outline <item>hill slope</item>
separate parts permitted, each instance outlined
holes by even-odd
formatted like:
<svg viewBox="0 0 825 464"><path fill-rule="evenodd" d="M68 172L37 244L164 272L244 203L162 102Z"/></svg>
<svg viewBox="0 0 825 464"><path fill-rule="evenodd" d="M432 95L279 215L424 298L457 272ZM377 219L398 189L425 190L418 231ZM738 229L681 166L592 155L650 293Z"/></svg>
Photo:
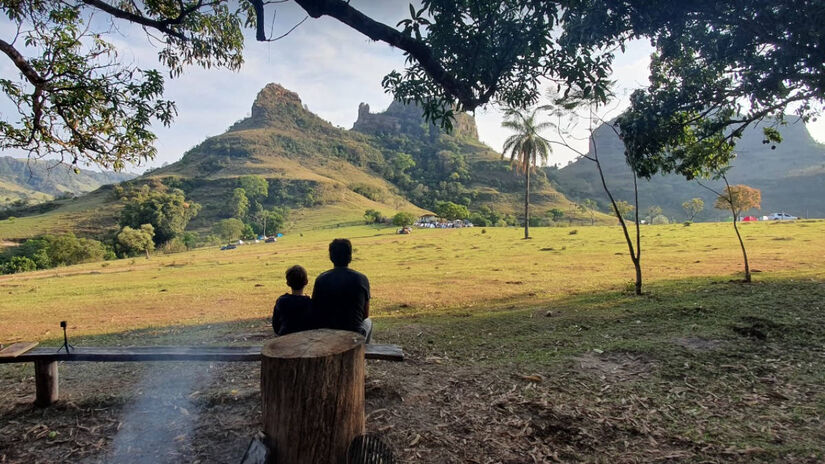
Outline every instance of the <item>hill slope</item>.
<svg viewBox="0 0 825 464"><path fill-rule="evenodd" d="M108 172L98 172L86 170L73 171L69 165L57 164L42 160L30 160L7 157L0 157L0 208L17 203L33 204L42 203L67 194L78 195L92 191L104 185L117 183L134 178L137 174Z"/></svg>
<svg viewBox="0 0 825 464"><path fill-rule="evenodd" d="M474 120L468 115L458 115L453 134L448 134L425 122L418 107L394 103L383 113L371 114L367 105L362 104L353 130L339 129L306 109L297 95L276 84L268 84L258 95L252 106L251 116L233 125L226 133L209 138L185 153L181 160L126 182L126 186L149 184L158 189L181 188L188 198L203 205L200 213L190 224L190 229L206 233L217 220L231 216L227 203L242 176L257 175L268 181L268 197L258 199L264 208L286 208L290 210L287 227L298 230L363 222L364 210L373 209L388 215L401 211L421 214L434 208L438 201L451 201L465 205L493 221L517 222L523 199L523 176L517 174L501 156L479 141ZM70 208L73 217L82 216L82 223L96 225L101 232L114 226L120 204L110 188L70 202L53 202L33 211L63 217ZM533 176L531 198L533 217L544 218L549 209L558 208L579 218L582 213L573 213L573 205L550 185L542 171ZM35 221L15 212L19 222L27 224L46 224L47 218ZM597 221L610 221L609 216L599 215Z"/></svg>
<svg viewBox="0 0 825 464"><path fill-rule="evenodd" d="M814 141L802 123L793 123L781 129L784 141L774 150L762 143L761 127L747 129L737 147L737 155L728 174L731 184L745 184L762 190L762 214L778 211L785 211L798 217L825 217L825 146ZM681 206L684 201L697 197L704 199L705 209L696 220L728 218L729 214L712 208L715 196L694 182L688 182L683 177L674 175L656 175L649 181L639 180L639 201L643 213L650 205L659 205L666 215L677 220L685 220L685 214ZM581 159L561 169L547 168L547 173L552 182L566 195L573 199L594 198L607 211L607 201L599 180L595 166L590 160ZM624 160L624 146L614 133L605 127L596 129L595 137L608 185L619 200L632 201L632 185L631 172ZM722 189L721 182L707 181L713 188Z"/></svg>
<svg viewBox="0 0 825 464"><path fill-rule="evenodd" d="M384 175L394 182L410 200L424 207L433 208L438 201L451 201L467 205L471 211L481 212L491 217L507 217L511 223L523 215L524 176L516 172L507 161L502 161L501 155L479 141L474 119L466 114L457 114L452 133L445 133L435 126L424 122L421 109L415 106L394 102L382 113L371 113L368 105L362 103L353 130L370 135L375 145L381 147L390 170ZM544 218L550 209L557 208L576 216L572 203L549 183L543 171L539 170L531 179L531 217ZM607 217L599 215L597 220L606 221Z"/></svg>

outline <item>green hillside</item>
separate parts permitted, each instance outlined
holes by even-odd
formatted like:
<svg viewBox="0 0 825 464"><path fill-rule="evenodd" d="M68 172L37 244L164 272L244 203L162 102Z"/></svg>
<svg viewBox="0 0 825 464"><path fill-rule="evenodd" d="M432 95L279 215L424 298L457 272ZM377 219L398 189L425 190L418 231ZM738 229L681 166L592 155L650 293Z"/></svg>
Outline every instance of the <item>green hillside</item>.
<svg viewBox="0 0 825 464"><path fill-rule="evenodd" d="M8 157L0 157L0 209L17 204L31 205L45 202L65 195L78 195L92 191L103 185L118 183L136 177L136 174L127 173L99 172L84 170L74 171L70 166L45 160L31 160Z"/></svg>
<svg viewBox="0 0 825 464"><path fill-rule="evenodd" d="M745 184L762 190L762 209L754 214L766 214L783 211L799 217L825 217L825 146L814 141L803 124L799 121L780 128L784 140L773 150L762 142L761 127L747 129L737 147L737 155L728 174L731 184ZM686 216L680 204L694 197L703 198L706 208L696 220L725 219L730 213L712 209L714 195L693 182L686 181L683 177L674 175L656 175L649 181L639 180L639 201L643 212L651 205L659 205L667 216L676 220L684 220ZM547 175L560 191L572 199L592 198L598 201L606 212L608 203L600 183L595 165L590 160L580 159L562 169L546 168ZM632 177L623 157L624 147L614 133L606 127L599 127L594 134L608 184L618 199L632 201ZM707 181L715 189L723 188L721 181Z"/></svg>
<svg viewBox="0 0 825 464"><path fill-rule="evenodd" d="M419 205L432 209L438 201L451 201L466 205L473 211L486 212L493 216L508 216L512 222L523 214L524 178L506 161L502 161L501 155L479 141L474 119L466 114L457 114L452 133L445 133L435 126L424 122L421 109L415 106L394 102L382 113L371 113L368 105L362 103L353 130L370 135L374 145L381 147L388 165L384 176L393 182L409 199ZM539 170L531 179L531 217L544 218L550 209L557 208L577 217L581 214L573 211L573 204L549 183L543 171ZM596 220L609 221L608 217L599 215ZM410 166L402 170L398 166Z"/></svg>

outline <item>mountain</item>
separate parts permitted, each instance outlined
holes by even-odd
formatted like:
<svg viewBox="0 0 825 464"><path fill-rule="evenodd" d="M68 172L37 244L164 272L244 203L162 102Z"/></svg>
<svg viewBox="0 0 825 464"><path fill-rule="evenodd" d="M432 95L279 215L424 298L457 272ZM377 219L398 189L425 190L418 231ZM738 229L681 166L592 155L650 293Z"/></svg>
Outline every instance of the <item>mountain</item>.
<svg viewBox="0 0 825 464"><path fill-rule="evenodd" d="M363 103L359 106L358 117L352 130L369 135L374 145L381 148L389 169L384 175L396 185L414 203L433 209L438 201L451 201L467 205L470 209L490 218L507 217L513 223L523 210L524 180L501 155L479 141L475 121L470 115L461 113L455 115L452 132L447 133L424 121L422 109L394 101L385 111L371 114L369 105ZM569 213L574 205L551 185L540 169L531 178L531 218L545 218L550 209L557 208ZM605 221L606 217L599 216L599 220Z"/></svg>
<svg viewBox="0 0 825 464"><path fill-rule="evenodd" d="M215 222L232 215L228 203L234 189L241 186L241 177L251 175L264 177L268 184L268 197L257 199L265 209L289 208L287 227L297 230L362 222L366 210L375 209L387 216L399 211L421 214L433 210L441 200L467 205L479 221L515 223L523 202L523 178L497 153L479 141L474 119L469 115L457 114L452 134L425 122L420 108L395 102L381 113L371 113L368 105L362 104L352 131L338 128L309 111L302 103L298 95L276 84L268 84L257 96L252 106L251 116L232 125L225 133L209 138L186 152L179 161L148 172L122 185L126 188L148 184L155 189L180 188L188 198L202 205L200 212L188 227L192 230L207 234ZM78 222L103 232L114 227L120 204L114 189L105 187L72 202L53 202L27 212L60 215L64 224ZM532 216L546 222L548 210L557 208L584 221L582 214L574 212L573 204L552 187L540 169L531 182ZM610 221L608 216L599 214L595 219L601 222ZM14 211L16 217L26 216L26 211Z"/></svg>
<svg viewBox="0 0 825 464"><path fill-rule="evenodd" d="M62 196L73 195L78 195L92 191L104 185L117 183L134 178L137 174L108 172L98 172L86 170L74 171L70 166L45 160L31 160L8 157L0 157L0 208L17 203L31 204L42 203Z"/></svg>
<svg viewBox="0 0 825 464"><path fill-rule="evenodd" d="M736 148L736 157L727 176L731 184L743 184L760 189L762 193L762 206L760 215L782 210L798 217L825 217L825 145L815 142L802 122L792 122L780 129L784 140L773 151L769 145L763 144L761 126L746 129ZM693 182L676 175L656 175L649 180L639 179L639 199L642 212L652 205L659 205L667 216L676 220L685 220L685 213L680 204L694 197L703 198L706 209L695 219L699 220L722 219L730 216L728 212L712 209L715 195ZM559 190L572 199L580 200L586 198L596 199L606 212L608 205L594 162L581 158L561 169L546 168L547 176ZM632 174L624 159L624 146L612 130L601 125L595 132L595 141L608 185L617 198L632 202ZM718 191L724 187L722 181L708 181L705 183ZM794 121L794 117L788 116L788 121Z"/></svg>

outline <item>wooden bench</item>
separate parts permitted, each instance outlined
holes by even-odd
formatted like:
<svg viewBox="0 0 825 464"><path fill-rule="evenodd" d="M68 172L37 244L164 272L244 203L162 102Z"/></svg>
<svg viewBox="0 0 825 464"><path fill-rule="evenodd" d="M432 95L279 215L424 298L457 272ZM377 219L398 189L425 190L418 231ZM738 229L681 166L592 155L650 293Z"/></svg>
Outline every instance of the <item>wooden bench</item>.
<svg viewBox="0 0 825 464"><path fill-rule="evenodd" d="M137 362L160 361L207 361L230 362L253 362L261 360L261 346L142 346L140 347L86 347L73 349L68 354L53 347L39 347L14 357L0 358L0 364L13 363L33 362L35 367L36 396L35 404L42 407L49 406L59 399L57 361L78 362ZM392 361L404 361L404 354L400 346L387 344L367 344L365 348L365 358Z"/></svg>

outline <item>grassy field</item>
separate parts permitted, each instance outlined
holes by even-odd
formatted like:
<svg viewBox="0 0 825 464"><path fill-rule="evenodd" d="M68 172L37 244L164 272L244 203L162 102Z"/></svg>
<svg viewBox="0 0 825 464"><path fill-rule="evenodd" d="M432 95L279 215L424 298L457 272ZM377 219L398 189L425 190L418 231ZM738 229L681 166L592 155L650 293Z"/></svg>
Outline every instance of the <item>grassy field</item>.
<svg viewBox="0 0 825 464"><path fill-rule="evenodd" d="M313 277L329 266L325 247L332 237L350 237L355 245L354 267L370 276L378 341L402 344L410 359L402 364L370 364L367 383L368 429L385 435L403 462L507 463L542 462L748 462L817 463L823 461L825 398L825 220L742 225L755 278L752 284L741 284L741 254L730 224L648 226L643 229L643 266L646 279L645 296L632 296L632 268L618 227L535 228L532 240L520 240L520 229L415 230L409 237L366 226L321 230L286 236L276 244L252 245L229 251L206 249L183 254L93 264L0 278L0 341L33 340L56 344L59 320L67 319L76 344L255 344L270 336L266 318L276 297L285 291L282 274L288 265L302 263ZM118 456L113 444L134 398L157 395L142 382L158 376L156 368L130 365L119 368L81 363L61 367L63 404L45 416L28 406L32 394L30 366L0 366L0 386L10 400L0 411L10 425L0 427L0 453L10 462L48 461L70 451L98 462ZM199 376L173 397L162 398L163 407L187 411L188 429L164 418L165 437L191 437L171 442L172 452L152 462L235 462L258 425L260 400L257 366L175 366L182 379L189 368Z"/></svg>
<svg viewBox="0 0 825 464"><path fill-rule="evenodd" d="M542 305L573 295L628 288L633 273L626 247L618 227L533 228L533 240L519 240L522 231L516 228L417 230L410 236L395 235L393 229L379 229L363 226L286 235L277 244L257 244L226 251L210 248L180 254L97 263L1 277L0 340L48 340L57 336L57 321L68 320L75 335L93 335L154 326L190 325L265 317L277 296L286 291L282 272L291 264L303 264L313 277L330 266L325 248L332 237L351 237L355 247L353 267L367 274L372 281L373 313L378 318L459 311L483 311L491 308ZM730 224L647 226L643 232L643 267L648 283L704 276L733 279L741 270L741 254ZM774 278L804 274L819 275L825 271L821 258L825 253L825 222L747 224L742 228L754 269Z"/></svg>

